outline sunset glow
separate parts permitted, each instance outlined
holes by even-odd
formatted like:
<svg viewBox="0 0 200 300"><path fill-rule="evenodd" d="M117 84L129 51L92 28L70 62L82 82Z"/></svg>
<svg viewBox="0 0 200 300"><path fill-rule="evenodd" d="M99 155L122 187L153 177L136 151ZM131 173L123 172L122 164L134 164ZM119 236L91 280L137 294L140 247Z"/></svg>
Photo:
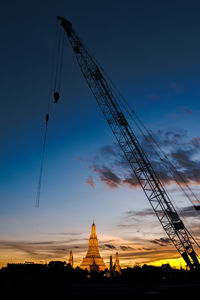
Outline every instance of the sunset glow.
<svg viewBox="0 0 200 300"><path fill-rule="evenodd" d="M0 129L1 133L0 162L1 167L0 182L0 268L10 263L32 262L45 264L57 260L68 262L70 251L73 251L74 267L79 266L85 257L85 265L93 255L86 257L92 221L96 224L101 265L101 270L105 270L104 262L108 268L110 257L119 253L120 268L148 265L160 266L167 263L176 268L186 268L186 264L165 231L167 227L161 225L163 218L158 219L152 207L143 190L148 194L145 190L144 177L140 177L140 184L136 175L143 170L143 175L150 174L154 180L149 194L160 190L159 196L168 195L172 205L165 199L165 216L174 230L187 230L192 234L187 236L198 255L200 253L196 243L200 243L200 211L198 206L200 202L200 141L199 130L200 110L199 101L200 97L199 20L199 4L194 8L178 1L172 4L149 1L144 5L138 1L105 1L100 1L94 9L90 1L49 1L48 6L41 1L36 0L21 4L13 1L11 9L8 3L2 4L3 10L1 31L2 37L1 61L2 77ZM53 43L60 20L56 28L56 17L61 14L70 19L94 57L101 62L102 70L96 68L92 75L100 85L104 72L111 77L130 106L126 117L133 131L128 131L129 127L124 116L116 105L117 117L107 118L109 126L86 82L76 61L76 50L70 44L65 31L63 37L63 60L61 68L61 81L60 98L58 102L53 99L54 85L51 78ZM125 146L140 145L142 150L136 146L131 154L138 152L136 156L125 156L111 131L114 119L120 128L118 135L127 132L129 139ZM134 174L131 168L136 161L138 153L142 153ZM38 185L41 193L39 206L35 205ZM152 166L153 172L148 173L142 164L149 161L145 166ZM172 216L171 206L179 213ZM159 178L160 185L156 184L155 178ZM186 185L188 194L183 193ZM176 229L177 224L184 227ZM154 146L161 155L157 155ZM49 118L47 131L47 114ZM161 191L166 188L167 194ZM177 177L177 170L181 176Z"/></svg>

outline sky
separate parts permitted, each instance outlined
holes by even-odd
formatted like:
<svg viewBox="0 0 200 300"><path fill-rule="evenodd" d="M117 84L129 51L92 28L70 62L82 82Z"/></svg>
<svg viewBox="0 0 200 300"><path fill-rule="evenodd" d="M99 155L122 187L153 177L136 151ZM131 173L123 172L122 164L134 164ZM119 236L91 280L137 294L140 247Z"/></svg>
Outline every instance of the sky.
<svg viewBox="0 0 200 300"><path fill-rule="evenodd" d="M57 17L59 15L70 20L81 38L146 126L150 130L161 147L184 176L198 197L200 197L200 140L199 129L200 107L199 103L200 91L200 40L199 1L170 0L166 1L143 0L137 1L121 0L97 1L85 0L63 1L59 0L23 1L2 1L0 16L0 27L1 51L0 60L1 70L0 74L1 92L0 129L1 143L0 152L0 267L10 262L68 260L69 252L73 250L75 265L79 264L86 253L91 225L94 219L97 229L100 251L107 264L110 255L118 251L122 266L149 263L160 264L167 261L176 265L182 263L176 250L172 245L151 210L150 205L125 164L115 140L101 112L82 75L66 35L64 42L64 54L61 97L58 104L53 104L53 97L49 98L49 93L52 89L51 78L56 31ZM200 239L199 224L199 216L171 179L167 171L161 170L160 165L149 149L144 140L140 139L145 150L152 160L154 166L180 211L185 223L196 237ZM52 101L48 130L44 169L41 190L40 207L35 208L46 113L49 99Z"/></svg>

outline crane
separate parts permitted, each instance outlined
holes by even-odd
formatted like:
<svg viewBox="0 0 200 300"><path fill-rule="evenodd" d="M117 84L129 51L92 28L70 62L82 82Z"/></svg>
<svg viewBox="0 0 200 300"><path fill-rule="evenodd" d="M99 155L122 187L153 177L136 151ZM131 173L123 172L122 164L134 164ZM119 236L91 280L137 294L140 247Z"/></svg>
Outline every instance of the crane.
<svg viewBox="0 0 200 300"><path fill-rule="evenodd" d="M194 249L190 234L183 222L180 218L164 186L159 179L133 130L127 120L118 100L105 76L102 68L96 60L88 51L73 28L71 22L66 19L59 16L57 18L67 35L83 75L101 110L120 147L123 152L125 157L137 179L152 207L165 232L190 269L196 269L200 266L197 254Z"/></svg>

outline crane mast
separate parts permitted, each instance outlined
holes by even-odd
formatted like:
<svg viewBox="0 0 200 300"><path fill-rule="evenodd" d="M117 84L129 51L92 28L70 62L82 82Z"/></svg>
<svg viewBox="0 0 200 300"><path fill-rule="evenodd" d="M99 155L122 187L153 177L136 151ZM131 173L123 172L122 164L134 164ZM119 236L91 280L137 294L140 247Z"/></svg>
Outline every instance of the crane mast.
<svg viewBox="0 0 200 300"><path fill-rule="evenodd" d="M66 32L75 55L83 75L111 129L130 166L142 188L154 211L162 226L169 238L176 248L190 269L197 268L199 267L199 263L196 252L195 252L187 230L179 216L164 187L160 181L133 131L125 117L119 102L105 78L98 63L96 61L89 53L85 47L69 21L61 17L57 17L61 21L61 25Z"/></svg>

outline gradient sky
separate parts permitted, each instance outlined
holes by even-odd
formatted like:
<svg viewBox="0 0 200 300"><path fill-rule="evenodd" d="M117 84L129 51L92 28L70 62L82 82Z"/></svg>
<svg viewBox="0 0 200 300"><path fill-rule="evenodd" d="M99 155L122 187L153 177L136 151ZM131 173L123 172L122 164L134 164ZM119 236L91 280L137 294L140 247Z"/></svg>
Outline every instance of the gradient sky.
<svg viewBox="0 0 200 300"><path fill-rule="evenodd" d="M122 179L115 181L116 177L109 177L103 171L108 170L119 179L121 170L115 163L118 156L114 138L102 114L82 76L67 38L64 44L64 62L61 98L59 104L51 106L40 207L35 209L35 202L39 173L45 117L49 95L52 64L52 55L56 29L56 16L60 15L69 19L80 36L148 128L153 131L161 146L174 153L174 158L185 173L198 196L200 195L199 185L200 147L199 121L200 117L200 22L199 18L200 2L191 0L185 1L124 0L94 1L90 0L22 1L3 1L1 5L0 22L1 53L0 57L1 73L1 104L0 129L1 133L0 162L1 167L0 180L0 266L4 265L8 262L31 261L48 261L52 259L68 260L69 251L73 250L76 265L86 253L92 220L96 223L101 253L107 263L110 254L119 251L121 263L125 265L138 263L164 261L179 257L176 251L170 244L155 216L151 213L149 204L140 188L126 184ZM176 204L181 206L186 221L198 238L199 218L174 185L167 181L167 186L171 191Z"/></svg>

